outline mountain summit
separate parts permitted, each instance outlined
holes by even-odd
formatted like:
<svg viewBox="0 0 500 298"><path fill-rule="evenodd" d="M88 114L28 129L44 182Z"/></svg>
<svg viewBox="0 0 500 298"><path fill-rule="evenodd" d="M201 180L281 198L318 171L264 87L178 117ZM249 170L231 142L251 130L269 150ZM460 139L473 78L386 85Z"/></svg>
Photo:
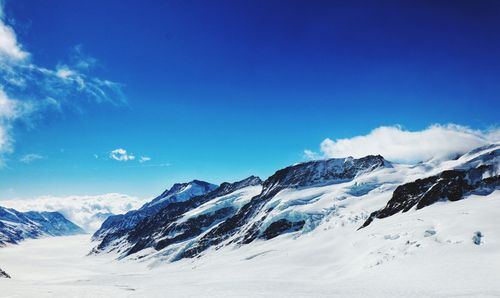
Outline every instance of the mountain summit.
<svg viewBox="0 0 500 298"><path fill-rule="evenodd" d="M150 202L143 205L140 209L127 212L127 214L110 216L106 219L98 230L94 233L93 238L94 240L98 239L102 241L102 245L105 246L109 243L121 237L143 220L148 217L154 216L161 209L170 204L183 202L197 196L205 194L217 188L217 185L202 181L195 180L185 183L177 183Z"/></svg>
<svg viewBox="0 0 500 298"><path fill-rule="evenodd" d="M277 206L273 199L286 189L305 189L315 187L322 187L345 183L354 179L381 169L389 169L393 166L381 156L369 156L359 159L350 158L332 159L300 163L280 170L264 181L254 176L232 183L224 183L212 191L200 196L194 196L189 199L169 203L154 213L143 217L134 225L122 230L118 233L112 232L103 237L102 230L110 228L105 224L93 237L100 242L92 252L97 253L113 250L122 257L137 254L149 247L157 251L162 251L169 247L169 254L173 260L196 256L210 247L218 245L225 241L243 244L249 243L256 239L270 239L285 233L298 231L307 226L316 224L318 221L306 214L297 213L293 204L286 206ZM168 192L133 213L155 206L157 202L163 202L161 197L169 197Z"/></svg>

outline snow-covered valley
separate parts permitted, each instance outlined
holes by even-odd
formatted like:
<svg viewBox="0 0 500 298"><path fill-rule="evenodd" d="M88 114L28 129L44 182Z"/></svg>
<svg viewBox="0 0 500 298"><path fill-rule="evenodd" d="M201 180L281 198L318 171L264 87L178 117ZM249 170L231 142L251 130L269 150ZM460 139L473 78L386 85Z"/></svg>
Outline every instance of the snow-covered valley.
<svg viewBox="0 0 500 298"><path fill-rule="evenodd" d="M500 158L499 143L476 149L453 160L431 161L414 165L393 164L378 156L324 160L301 163L279 170L264 181L254 175L239 181L218 186L197 180L173 186L151 202L128 213L109 217L95 234L55 237L45 234L40 238L11 243L0 249L0 268L12 278L2 278L0 297L311 297L500 297L500 212L500 195L498 169ZM8 225L14 218L5 216L4 220Z"/></svg>
<svg viewBox="0 0 500 298"><path fill-rule="evenodd" d="M459 1L305 0L281 1L126 1L0 0L0 298L184 298L188 297L309 298L500 297L500 0Z"/></svg>
<svg viewBox="0 0 500 298"><path fill-rule="evenodd" d="M1 280L1 297L188 297L196 296L213 297L374 297L496 297L500 295L500 236L498 232L500 203L500 191L486 196L473 196L458 202L437 204L410 214L401 214L385 219L358 231L355 225L338 225L336 220L325 221L315 232L297 237L289 233L267 241L257 241L239 248L225 247L209 253L198 259L186 259L172 263L156 263L125 260L117 261L110 255L86 256L92 246L89 235L83 235L30 240L3 248L0 254L0 263L14 278ZM483 236L479 246L473 242L473 238L479 230Z"/></svg>

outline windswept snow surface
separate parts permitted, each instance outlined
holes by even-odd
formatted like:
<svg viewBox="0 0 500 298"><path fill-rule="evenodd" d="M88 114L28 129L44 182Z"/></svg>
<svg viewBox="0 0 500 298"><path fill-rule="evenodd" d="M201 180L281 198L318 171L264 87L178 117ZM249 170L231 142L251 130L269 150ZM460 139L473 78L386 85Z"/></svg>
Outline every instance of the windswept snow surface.
<svg viewBox="0 0 500 298"><path fill-rule="evenodd" d="M492 169L481 173L481 178L498 177L500 145L494 144L471 152L455 160L443 162L431 161L415 165L395 165L379 167L333 184L326 184L311 175L314 184L302 178L300 187L278 187L243 225L222 241L209 246L192 258L170 259L171 252L187 243L183 242L158 250L148 247L139 252L124 256L116 253L88 254L98 241L91 242L89 235L32 240L0 249L0 267L13 278L0 280L0 297L500 297L500 191L497 185L486 191L464 193L463 199L456 201L443 199L421 209L414 208L383 218L379 218L364 228L359 229L373 211L378 210L386 205L399 185L441 173L445 170L483 168ZM229 205L241 207L260 191L260 186L251 186L228 195L216 197L188 211L175 220L184 221ZM263 231L282 219L305 224L300 230L291 229L263 238L259 237L246 244L235 241L256 222ZM195 241L206 234L205 230L201 235L187 241ZM293 183L304 175L293 175ZM212 229L222 224L215 223Z"/></svg>
<svg viewBox="0 0 500 298"><path fill-rule="evenodd" d="M362 202L372 200L377 206L386 199L374 194L350 204L341 212L322 221L316 229L299 237L295 234L284 234L268 241L260 240L239 247L225 246L218 250L210 250L200 258L182 260L173 263L155 262L153 258L142 262L124 259L117 262L112 255L85 256L92 246L88 235L30 240L0 249L0 264L13 278L0 280L0 297L425 297L500 297L500 235L500 190L485 196L472 195L460 201L438 203L423 209L397 214L376 222L358 231L359 221L355 219L356 209L363 209ZM294 196L290 195L287 202L294 201Z"/></svg>

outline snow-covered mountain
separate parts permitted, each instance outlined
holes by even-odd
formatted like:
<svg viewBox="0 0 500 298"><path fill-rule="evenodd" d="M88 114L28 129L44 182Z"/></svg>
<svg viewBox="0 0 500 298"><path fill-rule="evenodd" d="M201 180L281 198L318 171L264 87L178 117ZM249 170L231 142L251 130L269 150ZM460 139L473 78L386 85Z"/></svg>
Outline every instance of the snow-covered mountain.
<svg viewBox="0 0 500 298"><path fill-rule="evenodd" d="M16 209L0 207L0 246L7 244L5 243L17 244L18 242L28 238L37 238L43 236L58 236L79 234L84 232L81 228L65 218L63 215L57 212L34 212L36 211L22 212L14 210Z"/></svg>
<svg viewBox="0 0 500 298"><path fill-rule="evenodd" d="M437 174L400 185L396 188L386 206L380 210L374 211L363 225L363 227L367 226L376 218L381 219L395 214L401 212L406 212L414 208L417 210L441 201L457 201L462 199L467 196L474 194L481 195L487 195L500 188L499 164L500 162L500 146L487 146L476 149L457 160L456 165Z"/></svg>
<svg viewBox="0 0 500 298"><path fill-rule="evenodd" d="M224 183L219 187L204 195L193 197L186 201L173 203L164 207L153 216L146 218L139 224L128 231L125 236L119 239L114 239L115 244L107 241L102 241L98 248L97 252L111 246L117 246L117 242L121 244L117 247L123 247L124 251L118 250L117 252L126 255L132 254L146 248L152 248L159 250L176 243L181 243L199 235L204 231L210 228L235 214L245 202L260 192L262 180L259 177L251 176L243 180L233 183ZM205 209L201 210L197 210L202 204ZM188 217L183 216L188 214L192 215Z"/></svg>
<svg viewBox="0 0 500 298"><path fill-rule="evenodd" d="M93 234L93 239L98 239L102 241L101 247L106 246L106 243L113 241L121 237L143 220L148 217L154 216L157 212L169 204L183 202L188 200L193 197L203 195L217 188L217 185L212 184L202 181L194 180L187 183L179 183L175 184L150 202L143 205L140 209L127 212L127 214L111 216L106 219L98 230Z"/></svg>
<svg viewBox="0 0 500 298"><path fill-rule="evenodd" d="M289 191L323 187L347 183L358 177L385 169L392 169L392 165L380 156L368 156L360 159L348 158L306 162L288 167L278 171L264 182L253 176L233 184L225 183L213 191L203 196L192 197L190 200L168 204L151 216L144 216L133 228L122 229L120 234L112 233L102 237L101 229L93 237L101 241L92 252L114 251L122 257L135 254L142 256L160 253L163 258L174 260L196 256L211 247L218 246L223 242L228 243L246 244L258 239L271 239L281 234L305 230L312 230L328 212L323 214L300 212L300 206L311 204L317 201L318 197L304 197L291 202L284 202L279 195L285 191Z"/></svg>
<svg viewBox="0 0 500 298"><path fill-rule="evenodd" d="M368 156L360 159L346 158L301 163L280 170L264 181L253 176L235 183L226 183L207 193L177 202L170 202L151 216L147 216L133 226L118 233L107 231L89 243L88 237L64 237L62 245L48 238L30 242L15 248L9 247L0 253L0 266L14 277L1 282L10 285L2 289L8 297L21 292L28 298L42 292L48 297L57 296L159 297L167 293L173 297L225 296L253 297L474 297L499 296L500 238L498 233L500 202L499 169L500 143L476 149L453 160L432 160L412 165L390 163L380 156ZM46 277L41 283L38 273L31 273L26 264L42 269ZM91 256L81 258L91 250Z"/></svg>
<svg viewBox="0 0 500 298"><path fill-rule="evenodd" d="M500 188L498 172L500 145L496 144L476 149L454 160L441 162L435 161L413 165L392 164L380 156L368 156L360 159L348 158L314 161L297 164L280 170L263 182L255 176L233 184L226 183L202 195L179 200L171 200L171 195L190 186L177 185L137 211L129 212L142 215L134 218L132 225L128 220L118 220L113 225L106 223L93 237L99 242L92 252L97 253L113 251L120 259L124 257L142 259L158 258L162 260L175 261L186 258L192 258L227 245L237 247L259 240L266 241L284 234L299 236L309 233L328 222L340 225L354 225L357 229L368 226L375 219L381 219L402 212L415 211L438 202L459 200L470 195L487 195ZM158 205L162 206L150 214L143 211ZM117 225L119 233L115 233Z"/></svg>
<svg viewBox="0 0 500 298"><path fill-rule="evenodd" d="M98 195L79 195L63 196L59 197L55 196L42 196L33 198L1 200L0 205L8 208L12 208L22 212L31 211L53 211L61 213L67 219L78 225L87 232L94 233L109 216L121 214L140 208L147 200L132 196L116 193L107 193Z"/></svg>

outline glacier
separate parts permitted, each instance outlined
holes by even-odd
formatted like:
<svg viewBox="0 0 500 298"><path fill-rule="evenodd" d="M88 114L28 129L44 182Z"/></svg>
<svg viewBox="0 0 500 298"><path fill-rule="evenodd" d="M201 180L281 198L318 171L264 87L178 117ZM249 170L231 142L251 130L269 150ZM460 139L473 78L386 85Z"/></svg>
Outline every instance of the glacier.
<svg viewBox="0 0 500 298"><path fill-rule="evenodd" d="M179 297L403 297L491 297L500 296L500 237L498 233L500 202L499 168L500 164L500 144L492 144L469 152L452 160L439 161L433 160L411 165L392 163L379 156L368 156L360 159L348 158L305 162L281 169L264 181L254 176L232 183L225 183L185 199L170 201L119 233L105 225L92 238L87 235L59 237L57 243L50 238L24 241L20 246L8 246L0 250L0 266L14 278L2 279L2 291L6 296L36 297L156 297L160 296Z"/></svg>

